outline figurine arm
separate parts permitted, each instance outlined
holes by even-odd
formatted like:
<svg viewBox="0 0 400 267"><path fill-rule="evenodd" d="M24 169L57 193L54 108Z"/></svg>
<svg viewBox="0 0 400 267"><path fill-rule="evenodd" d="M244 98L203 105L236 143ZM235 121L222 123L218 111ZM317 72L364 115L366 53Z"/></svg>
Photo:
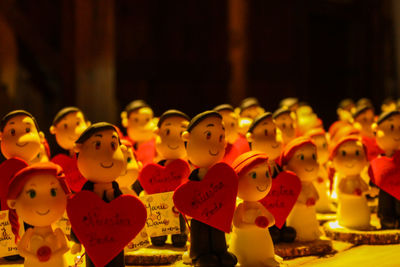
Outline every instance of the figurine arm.
<svg viewBox="0 0 400 267"><path fill-rule="evenodd" d="M242 204L239 204L234 213L233 221L233 225L237 228L246 229L255 227L255 224L253 223L248 223L244 221L244 208Z"/></svg>
<svg viewBox="0 0 400 267"><path fill-rule="evenodd" d="M55 235L59 244L60 244L60 248L59 248L53 252L52 253L52 257L60 257L67 252L68 252L69 248L65 235L61 229L59 228L58 227L55 231Z"/></svg>
<svg viewBox="0 0 400 267"><path fill-rule="evenodd" d="M34 253L30 252L27 248L33 234L33 229L31 228L29 228L22 237L17 246L19 254L25 258L31 258L36 260L39 261L37 255Z"/></svg>
<svg viewBox="0 0 400 267"><path fill-rule="evenodd" d="M273 215L265 208L263 206L264 210L263 215L268 219L268 223L269 222L267 227L269 228L270 227L274 225L275 223L275 219Z"/></svg>

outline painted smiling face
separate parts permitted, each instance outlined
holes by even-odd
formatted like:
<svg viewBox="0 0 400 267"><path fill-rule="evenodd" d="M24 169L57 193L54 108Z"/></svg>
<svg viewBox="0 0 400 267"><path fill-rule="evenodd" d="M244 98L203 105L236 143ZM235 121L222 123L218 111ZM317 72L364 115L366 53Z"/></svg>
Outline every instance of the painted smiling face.
<svg viewBox="0 0 400 267"><path fill-rule="evenodd" d="M28 162L32 161L37 155L40 151L41 141L42 136L39 134L35 124L32 118L26 115L17 115L17 116L10 118L6 124L3 131L0 135L1 145L1 151L4 156L8 159L14 157L18 157Z"/></svg>
<svg viewBox="0 0 400 267"><path fill-rule="evenodd" d="M254 151L259 151L267 154L270 159L274 159L278 158L282 150L282 143L277 140L276 131L276 126L273 120L271 115L258 123L258 125L253 129L251 133L250 132L246 134L247 139L251 144L251 149Z"/></svg>
<svg viewBox="0 0 400 267"><path fill-rule="evenodd" d="M46 226L55 222L61 218L65 210L67 202L67 197L58 180L54 175L42 173L44 174L32 175L30 179L27 181L18 197L13 200L8 200L8 204L10 208L15 209L18 215L24 221L34 226Z"/></svg>
<svg viewBox="0 0 400 267"><path fill-rule="evenodd" d="M151 108L147 107L143 107L129 113L129 117L127 118L126 123L123 119L123 126L127 129L127 133L129 137L133 140L137 142L144 142L149 140L154 137L153 131L155 127L153 120L153 112Z"/></svg>
<svg viewBox="0 0 400 267"><path fill-rule="evenodd" d="M225 138L225 130L223 126L222 119L218 117L214 116L210 116L205 118L192 128L190 132L186 131L182 134L182 139L186 142L186 147L188 159L195 165L201 168L208 168L210 167L222 159L224 155L226 143Z"/></svg>
<svg viewBox="0 0 400 267"><path fill-rule="evenodd" d="M79 137L82 133L89 125L85 120L84 115L79 111L77 112L72 112L68 114L64 117L58 122L54 125L50 127L50 133L54 135L59 146L66 150L73 150L75 142Z"/></svg>
<svg viewBox="0 0 400 267"><path fill-rule="evenodd" d="M373 132L372 127L371 127L375 120L375 115L373 109L368 109L362 113L355 118L354 121L354 127L360 131L361 136L373 137Z"/></svg>
<svg viewBox="0 0 400 267"><path fill-rule="evenodd" d="M316 146L312 144L307 143L297 148L293 155L288 162L286 166L287 170L294 171L301 181L307 182L311 182L317 178L319 169L319 165L317 162L317 153Z"/></svg>
<svg viewBox="0 0 400 267"><path fill-rule="evenodd" d="M257 201L264 198L270 190L272 185L272 181L271 177L270 170L267 163L263 163L256 166L249 171L245 173L239 177L238 186L238 197L246 201Z"/></svg>
<svg viewBox="0 0 400 267"><path fill-rule="evenodd" d="M287 143L296 137L295 124L295 122L291 115L291 113L284 113L277 116L274 120L276 125L280 130L282 133L282 137L285 143Z"/></svg>
<svg viewBox="0 0 400 267"><path fill-rule="evenodd" d="M238 116L236 113L230 110L220 110L222 111L218 111L221 115L223 118L223 120L225 128L225 133L226 139L228 143L233 144L237 139L239 135L239 131Z"/></svg>
<svg viewBox="0 0 400 267"><path fill-rule="evenodd" d="M115 180L119 176L125 172L126 165L125 162L126 160L123 153L126 149L125 145L120 145L118 135L115 130L107 129L97 131L82 143L75 145L75 152L79 154L77 159L78 169L86 179L95 183L109 183Z"/></svg>
<svg viewBox="0 0 400 267"><path fill-rule="evenodd" d="M319 164L324 164L328 161L329 157L328 142L326 136L323 134L319 135L316 135L311 137L312 141L314 142L317 147L317 156L318 154L317 160Z"/></svg>
<svg viewBox="0 0 400 267"><path fill-rule="evenodd" d="M186 151L181 135L186 129L188 124L188 120L182 117L172 116L165 119L160 126L155 132L157 134L156 139L156 149L163 159L175 159L182 158L186 157Z"/></svg>
<svg viewBox="0 0 400 267"><path fill-rule="evenodd" d="M392 151L400 149L400 114L395 114L386 119L379 124L375 125L376 137L376 141L379 147L384 150L389 155Z"/></svg>
<svg viewBox="0 0 400 267"><path fill-rule="evenodd" d="M361 173L361 172L368 163L366 157L364 149L360 141L350 140L343 143L337 148L335 156L333 157L333 161L334 167L336 171L344 176L351 176L356 175Z"/></svg>

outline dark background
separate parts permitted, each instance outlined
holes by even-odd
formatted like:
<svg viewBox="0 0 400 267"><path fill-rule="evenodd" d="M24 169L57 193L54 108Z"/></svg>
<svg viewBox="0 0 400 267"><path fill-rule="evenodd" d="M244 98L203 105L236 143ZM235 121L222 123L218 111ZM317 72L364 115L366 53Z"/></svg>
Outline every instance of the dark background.
<svg viewBox="0 0 400 267"><path fill-rule="evenodd" d="M6 95L7 84L3 84L0 110L3 114L14 108L24 108L36 116L42 128L47 131L54 116L58 110L67 105L79 105L93 121L109 118L103 114L107 109L90 110L91 100L77 101L77 96L82 92L76 72L82 63L74 51L85 45L73 36L78 30L96 37L85 42L91 42L87 51L94 51L91 59L96 65L96 53L109 53L115 74L113 91L115 96L116 113L111 116L110 122L118 124L120 111L132 100L140 98L146 100L152 107L157 116L169 108L178 108L191 116L222 103L239 104L239 97L256 96L267 111L274 111L282 98L293 96L309 103L323 120L326 130L336 118L336 107L341 99L349 97L357 100L363 97L371 98L378 112L385 97L398 97L392 7L392 0L322 0L286 1L246 0L246 30L245 85L239 96L230 89L232 69L228 51L232 41L229 30L228 7L233 0L122 0L34 0L3 0L0 5L0 15L4 17L15 35L18 62L16 89L17 94L13 97ZM102 37L108 25L112 28L111 46L107 48L104 43L110 42L110 37ZM88 78L96 81L97 75Z"/></svg>

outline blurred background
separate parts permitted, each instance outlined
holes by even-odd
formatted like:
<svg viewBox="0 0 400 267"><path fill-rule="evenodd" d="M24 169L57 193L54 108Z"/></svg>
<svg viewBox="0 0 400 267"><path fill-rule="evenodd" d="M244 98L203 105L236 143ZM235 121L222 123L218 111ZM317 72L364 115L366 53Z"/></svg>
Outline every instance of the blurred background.
<svg viewBox="0 0 400 267"><path fill-rule="evenodd" d="M13 109L23 108L35 115L46 134L55 114L64 106L75 105L81 108L92 122L105 120L119 125L121 112L131 100L143 99L149 103L157 116L169 108L179 109L191 116L222 103L229 103L236 107L244 97L255 96L266 110L273 112L284 97L296 97L309 103L324 122L325 130L337 118L336 109L341 99L348 98L357 100L363 97L371 98L379 114L381 102L387 97L400 98L399 74L400 70L400 0L305 0L283 1L252 0L32 0L0 0L0 111L2 115Z"/></svg>

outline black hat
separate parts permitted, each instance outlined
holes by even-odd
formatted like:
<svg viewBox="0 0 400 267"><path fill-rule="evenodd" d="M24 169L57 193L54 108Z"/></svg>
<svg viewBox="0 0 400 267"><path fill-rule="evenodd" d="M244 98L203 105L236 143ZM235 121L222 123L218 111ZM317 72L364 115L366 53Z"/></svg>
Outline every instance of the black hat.
<svg viewBox="0 0 400 267"><path fill-rule="evenodd" d="M377 124L379 125L380 124L390 117L394 115L400 115L400 111L394 110L392 111L385 112L380 114L377 120Z"/></svg>
<svg viewBox="0 0 400 267"><path fill-rule="evenodd" d="M210 110L201 113L192 118L192 120L190 121L188 126L187 129L188 132L192 132L190 131L198 124L205 119L209 117L216 117L221 119L222 121L222 117L218 112Z"/></svg>
<svg viewBox="0 0 400 267"><path fill-rule="evenodd" d="M93 124L90 126L83 132L75 143L80 144L84 143L84 142L96 133L100 131L107 130L113 130L118 133L118 132L115 126L109 123L105 122L99 122L94 124Z"/></svg>
<svg viewBox="0 0 400 267"><path fill-rule="evenodd" d="M248 132L252 133L252 132L257 125L263 120L269 117L272 117L272 113L270 112L265 112L265 113L258 115L252 122L249 128Z"/></svg>
<svg viewBox="0 0 400 267"><path fill-rule="evenodd" d="M0 129L2 133L4 129L4 128L9 120L15 117L20 115L24 115L30 117L33 121L38 131L39 131L39 127L37 122L33 115L30 113L24 110L15 110L8 113L4 116L3 117L0 122Z"/></svg>
<svg viewBox="0 0 400 267"><path fill-rule="evenodd" d="M60 110L56 115L53 120L52 126L53 124L54 126L62 119L66 116L71 113L80 112L82 111L79 108L71 106L72 107L66 107Z"/></svg>
<svg viewBox="0 0 400 267"><path fill-rule="evenodd" d="M218 112L221 111L226 110L234 112L232 111L234 111L234 107L233 109L232 105L228 104L222 104L220 105L219 105L215 107L214 108L213 110Z"/></svg>
<svg viewBox="0 0 400 267"><path fill-rule="evenodd" d="M129 117L130 113L141 108L146 107L151 107L143 100L139 99L131 102L125 107L125 111L126 111Z"/></svg>
<svg viewBox="0 0 400 267"><path fill-rule="evenodd" d="M163 121L164 122L166 118L172 117L180 117L186 119L188 121L190 120L189 116L182 112L178 110L172 109L165 111L160 117L157 124L157 127L160 127Z"/></svg>

